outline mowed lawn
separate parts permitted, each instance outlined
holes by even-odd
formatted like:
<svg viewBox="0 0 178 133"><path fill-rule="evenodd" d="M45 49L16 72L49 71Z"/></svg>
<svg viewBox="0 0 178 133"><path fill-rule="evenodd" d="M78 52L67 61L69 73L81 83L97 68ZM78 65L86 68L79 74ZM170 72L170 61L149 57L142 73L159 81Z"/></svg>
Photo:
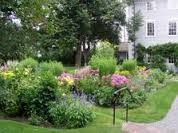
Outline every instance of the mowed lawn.
<svg viewBox="0 0 178 133"><path fill-rule="evenodd" d="M65 129L50 129L39 127L37 127L22 123L8 120L0 120L0 133L120 133L121 131L121 126L124 121L125 117L125 110L123 109L117 109L116 112L116 126L112 126L112 109L108 108L94 107L96 118L94 122L89 125L85 128L77 129L73 129L69 130ZM145 122L145 123L157 121L163 118L166 114L170 108L173 101L178 93L178 82L172 81L171 81L167 83L167 86L162 88L158 91L154 93L150 94L148 99L142 107L136 109L130 110L129 111L129 119L130 121L139 122Z"/></svg>

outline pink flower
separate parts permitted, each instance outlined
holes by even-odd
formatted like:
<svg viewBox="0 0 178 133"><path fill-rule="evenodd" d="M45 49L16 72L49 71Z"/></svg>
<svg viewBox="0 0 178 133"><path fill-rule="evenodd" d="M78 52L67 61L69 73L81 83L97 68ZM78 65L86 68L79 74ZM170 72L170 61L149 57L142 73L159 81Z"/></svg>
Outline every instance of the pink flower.
<svg viewBox="0 0 178 133"><path fill-rule="evenodd" d="M113 74L111 78L111 83L113 87L121 87L128 84L129 80L124 76L119 75L117 74Z"/></svg>
<svg viewBox="0 0 178 133"><path fill-rule="evenodd" d="M98 76L99 75L99 71L97 70L90 69L92 68L88 66L83 68L82 68L77 71L74 75L75 79L81 79L88 76Z"/></svg>
<svg viewBox="0 0 178 133"><path fill-rule="evenodd" d="M64 74L60 74L62 75L57 78L61 81L63 81L67 78L69 78L73 79L73 75L68 73L62 73Z"/></svg>

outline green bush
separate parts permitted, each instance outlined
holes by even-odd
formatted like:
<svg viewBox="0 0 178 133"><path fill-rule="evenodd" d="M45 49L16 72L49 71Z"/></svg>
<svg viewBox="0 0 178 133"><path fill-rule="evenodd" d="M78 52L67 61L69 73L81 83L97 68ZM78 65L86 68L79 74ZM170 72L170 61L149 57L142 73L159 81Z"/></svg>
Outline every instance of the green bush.
<svg viewBox="0 0 178 133"><path fill-rule="evenodd" d="M94 91L98 89L99 87L99 78L97 77L92 76L94 77L85 77L85 78L80 80L78 85L79 85L80 90L84 90L82 91L86 94L94 94Z"/></svg>
<svg viewBox="0 0 178 133"><path fill-rule="evenodd" d="M42 117L35 114L32 114L30 118L28 119L31 125L39 126L44 124L46 122Z"/></svg>
<svg viewBox="0 0 178 133"><path fill-rule="evenodd" d="M42 75L41 76L39 84L39 87L37 89L33 99L32 98L31 110L37 114L38 115L43 117L44 118L48 117L48 111L50 102L52 102L56 100L56 94L58 87L58 82L52 74L48 73L45 73Z"/></svg>
<svg viewBox="0 0 178 133"><path fill-rule="evenodd" d="M21 106L25 114L29 115L33 113L39 116L45 118L43 119L48 119L49 114L48 114L50 102L54 102L55 101L57 96L58 82L56 78L50 73L46 72L41 75L34 75L34 77L24 79L19 86L18 90L19 90L18 94L21 102Z"/></svg>
<svg viewBox="0 0 178 133"><path fill-rule="evenodd" d="M157 83L164 83L164 82L166 78L166 74L159 69L153 69L151 72L151 73L150 77L151 75L153 79L157 81L159 82Z"/></svg>
<svg viewBox="0 0 178 133"><path fill-rule="evenodd" d="M114 57L114 47L113 49L112 44L106 41L103 41L99 42L100 46L96 49L95 54L97 57L104 58L102 57L107 58Z"/></svg>
<svg viewBox="0 0 178 133"><path fill-rule="evenodd" d="M137 61L135 60L125 60L122 65L122 69L125 70L126 70L132 73L133 72L136 70L137 66Z"/></svg>
<svg viewBox="0 0 178 133"><path fill-rule="evenodd" d="M41 88L40 83L41 77L34 75L30 75L30 76L23 78L19 83L17 93L20 103L20 107L21 107L20 109L23 114L27 116L29 116L33 113L35 113L34 110L35 112L35 107L38 106L36 101L41 99L36 99L38 91L37 93L37 91ZM38 107L37 108L38 110Z"/></svg>
<svg viewBox="0 0 178 133"><path fill-rule="evenodd" d="M94 117L94 116L90 107L83 103L83 104L79 101L78 100L70 103L65 101L62 101L59 103L54 104L51 108L49 112L52 119L53 124L57 126L56 127L76 128L80 128L86 126L88 123L93 121Z"/></svg>
<svg viewBox="0 0 178 133"><path fill-rule="evenodd" d="M97 90L95 92L96 99L96 103L101 106L111 106L113 97L113 95L115 91L112 87L104 86L101 87Z"/></svg>
<svg viewBox="0 0 178 133"><path fill-rule="evenodd" d="M24 60L23 60L20 62L19 63L17 66L18 68L23 69L28 68L33 70L34 72L38 65L38 62L32 58L28 58Z"/></svg>
<svg viewBox="0 0 178 133"><path fill-rule="evenodd" d="M93 56L90 61L90 64L93 69L99 69L100 76L111 74L113 74L115 72L117 64L117 62L115 58L104 58L106 57L101 58L96 56Z"/></svg>
<svg viewBox="0 0 178 133"><path fill-rule="evenodd" d="M1 74L0 75L0 85L1 83L0 88L0 109L5 113L8 115L13 116L17 115L19 113L18 98L16 94L17 82L15 77L11 77L10 75L5 77Z"/></svg>
<svg viewBox="0 0 178 133"><path fill-rule="evenodd" d="M120 106L125 107L126 107L126 104L128 104L128 106L130 109L139 107L145 102L147 98L146 91L143 89L139 89L139 90L132 92L132 94L134 99L132 99L130 95L128 93L124 92L123 97L122 96L121 101L122 105Z"/></svg>
<svg viewBox="0 0 178 133"><path fill-rule="evenodd" d="M38 68L40 72L50 72L55 75L56 75L56 76L61 74L64 70L62 63L53 61L49 61L51 62L43 62L39 64L39 68Z"/></svg>
<svg viewBox="0 0 178 133"><path fill-rule="evenodd" d="M6 86L5 81L2 75L0 73L0 110L2 110L3 109L5 105L4 106L5 94Z"/></svg>
<svg viewBox="0 0 178 133"><path fill-rule="evenodd" d="M113 74L115 71L117 64L117 62L115 58L114 57L114 49L112 48L110 43L106 42L101 42L101 46L100 47L96 49L96 53L92 56L90 62L89 61L90 66L94 69L98 69L100 73L100 77L101 76L109 74Z"/></svg>
<svg viewBox="0 0 178 133"><path fill-rule="evenodd" d="M151 59L150 67L153 68L158 68L162 70L162 71L166 71L167 67L166 69L165 58L163 56L159 55L154 55Z"/></svg>
<svg viewBox="0 0 178 133"><path fill-rule="evenodd" d="M4 93L7 93L3 96L5 96L4 99L5 97L4 104L4 108L3 109L4 113L10 116L14 116L18 115L19 111L19 107L18 98L14 91L8 90Z"/></svg>

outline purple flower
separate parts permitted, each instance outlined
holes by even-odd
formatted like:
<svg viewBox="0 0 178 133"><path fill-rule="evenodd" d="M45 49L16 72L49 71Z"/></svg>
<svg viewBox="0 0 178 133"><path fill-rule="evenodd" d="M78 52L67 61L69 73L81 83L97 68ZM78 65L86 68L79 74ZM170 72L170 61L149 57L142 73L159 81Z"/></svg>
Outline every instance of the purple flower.
<svg viewBox="0 0 178 133"><path fill-rule="evenodd" d="M119 75L117 74L113 74L111 78L111 83L113 87L121 87L127 84L128 84L129 80L124 76Z"/></svg>

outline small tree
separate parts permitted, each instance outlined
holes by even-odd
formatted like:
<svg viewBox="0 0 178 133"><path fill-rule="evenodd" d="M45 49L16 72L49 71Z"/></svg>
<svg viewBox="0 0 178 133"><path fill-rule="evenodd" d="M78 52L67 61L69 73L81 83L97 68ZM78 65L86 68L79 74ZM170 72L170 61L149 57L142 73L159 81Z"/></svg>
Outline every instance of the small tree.
<svg viewBox="0 0 178 133"><path fill-rule="evenodd" d="M135 13L135 10L134 12L134 16L130 18L127 24L127 28L128 32L129 40L134 43L134 57L136 57L136 52L135 48L136 46L135 42L137 38L136 36L136 32L138 32L140 27L142 26L142 20L143 22L142 17L140 12Z"/></svg>

